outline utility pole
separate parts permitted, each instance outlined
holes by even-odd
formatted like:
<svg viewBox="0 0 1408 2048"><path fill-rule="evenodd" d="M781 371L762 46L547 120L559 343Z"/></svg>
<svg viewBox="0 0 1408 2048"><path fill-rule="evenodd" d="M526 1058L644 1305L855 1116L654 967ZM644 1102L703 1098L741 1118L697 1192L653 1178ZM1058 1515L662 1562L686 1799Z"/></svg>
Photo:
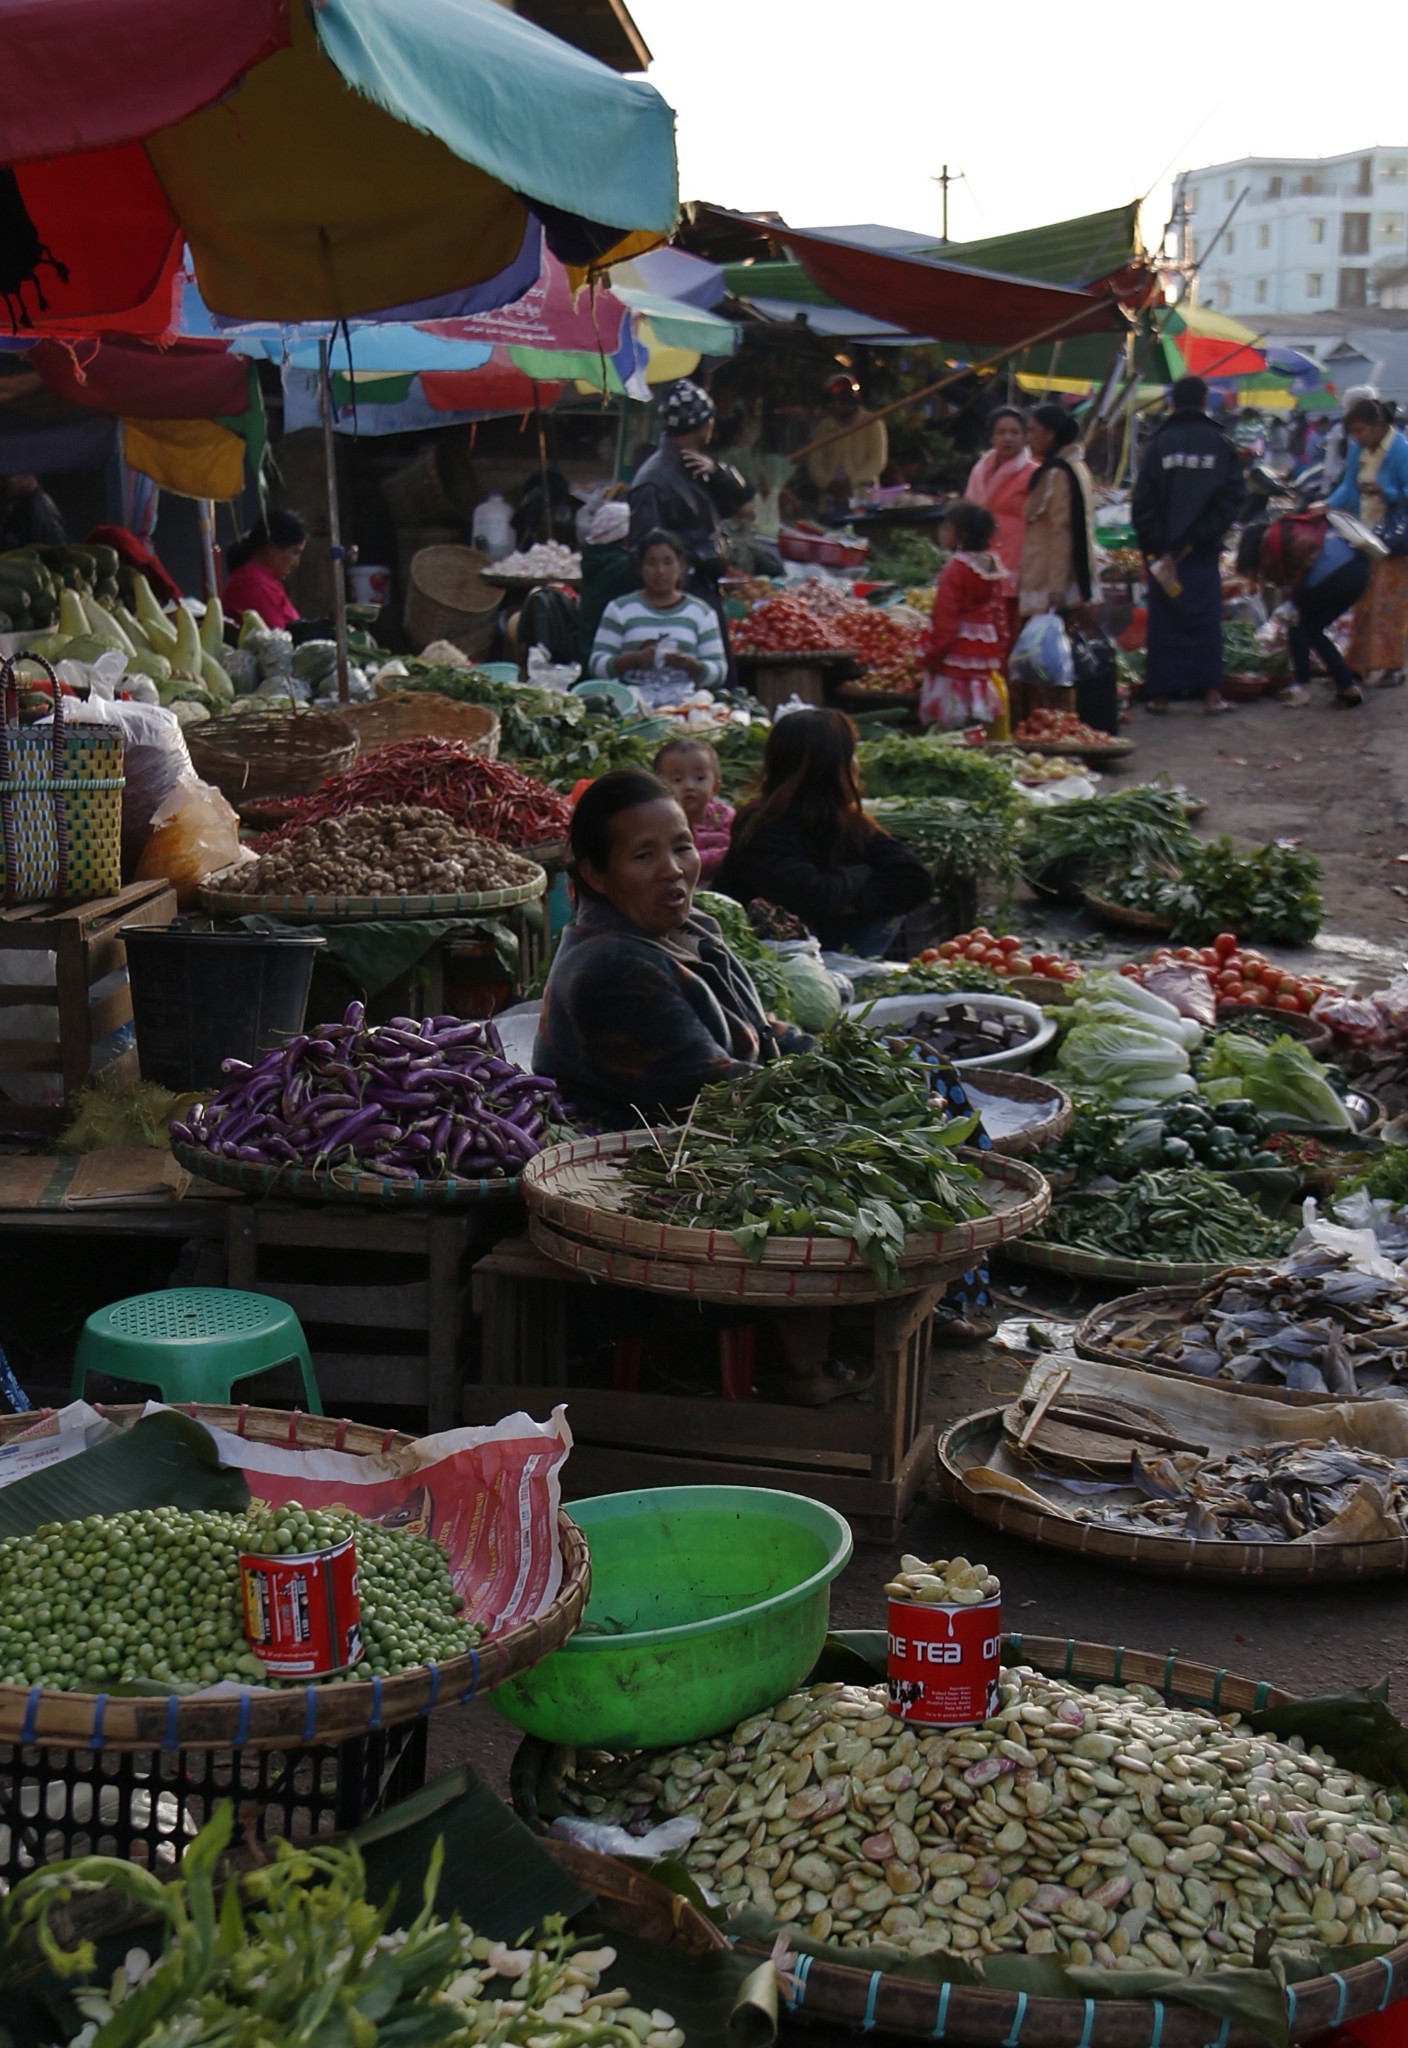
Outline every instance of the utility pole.
<svg viewBox="0 0 1408 2048"><path fill-rule="evenodd" d="M945 243L949 240L949 188L951 184L962 181L964 176L962 172L951 173L948 164L944 163L941 170L941 174L931 181L940 183L942 195L942 226L941 241Z"/></svg>

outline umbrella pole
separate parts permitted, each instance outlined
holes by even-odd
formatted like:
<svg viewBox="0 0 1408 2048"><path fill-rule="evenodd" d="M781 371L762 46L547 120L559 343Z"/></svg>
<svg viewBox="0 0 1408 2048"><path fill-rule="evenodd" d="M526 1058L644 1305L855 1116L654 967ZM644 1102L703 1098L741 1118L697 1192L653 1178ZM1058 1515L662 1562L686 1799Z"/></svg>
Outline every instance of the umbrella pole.
<svg viewBox="0 0 1408 2048"><path fill-rule="evenodd" d="M323 437L328 515L329 553L332 568L338 697L341 703L349 702L350 690L347 606L344 570L344 550L341 543L335 444L332 419L330 353L328 340L319 341L320 403Z"/></svg>
<svg viewBox="0 0 1408 2048"><path fill-rule="evenodd" d="M218 573L215 550L215 508L213 500L206 498L198 501L198 522L202 556L203 579L205 587L204 594L208 602L219 595Z"/></svg>
<svg viewBox="0 0 1408 2048"><path fill-rule="evenodd" d="M542 492L541 537L544 543L552 538L548 467L548 455L544 420L540 400L540 387L535 379L532 384Z"/></svg>

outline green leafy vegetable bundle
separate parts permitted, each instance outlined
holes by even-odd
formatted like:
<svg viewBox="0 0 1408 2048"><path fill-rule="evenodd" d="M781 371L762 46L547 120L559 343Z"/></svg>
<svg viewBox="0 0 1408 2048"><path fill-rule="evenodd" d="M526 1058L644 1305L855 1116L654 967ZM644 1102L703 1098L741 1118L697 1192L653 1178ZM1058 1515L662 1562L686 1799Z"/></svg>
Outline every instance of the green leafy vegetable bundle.
<svg viewBox="0 0 1408 2048"><path fill-rule="evenodd" d="M1125 907L1148 911L1171 921L1171 936L1182 943L1205 944L1223 930L1236 932L1241 940L1305 945L1315 938L1325 910L1318 886L1322 870L1314 857L1275 842L1243 854L1225 837L1197 849L1179 861L1176 875L1141 858L1122 873L1113 873L1101 892Z"/></svg>
<svg viewBox="0 0 1408 2048"><path fill-rule="evenodd" d="M1008 797L967 800L953 797L925 796L905 798L884 798L867 802L867 811L882 828L914 849L940 882L993 878L1010 881L1017 875L1018 820Z"/></svg>
<svg viewBox="0 0 1408 2048"><path fill-rule="evenodd" d="M1127 1184L1109 1192L1077 1191L1059 1198L1035 1234L1041 1241L1099 1254L1177 1263L1187 1261L1230 1263L1276 1258L1286 1251L1300 1224L1274 1222L1252 1201L1215 1175L1200 1167L1171 1167L1139 1174Z"/></svg>
<svg viewBox="0 0 1408 2048"><path fill-rule="evenodd" d="M1181 797L1171 789L1140 785L1128 790L1050 805L1032 812L1023 829L1019 852L1021 869L1029 877L1049 887L1076 893L1108 873L1117 873L1138 862L1178 865L1196 856L1200 844L1188 826Z"/></svg>
<svg viewBox="0 0 1408 2048"><path fill-rule="evenodd" d="M715 919L726 943L748 970L767 1014L785 1022L795 1022L792 1006L792 990L783 972L779 956L755 934L744 907L728 896L700 889L695 894L694 907Z"/></svg>
<svg viewBox="0 0 1408 2048"><path fill-rule="evenodd" d="M894 1287L906 1237L989 1214L980 1170L955 1154L975 1128L975 1117L948 1118L921 1062L891 1049L855 1022L843 1020L816 1049L772 1063L738 1082L716 1084L702 1091L688 1126L632 1153L623 1169L630 1213L668 1224L730 1231L748 1256L759 1259L770 1236L834 1236L856 1240L882 1287Z"/></svg>
<svg viewBox="0 0 1408 2048"><path fill-rule="evenodd" d="M863 786L868 797L956 797L971 802L1008 802L1016 811L1022 806L1009 756L939 737L919 739L895 735L861 742L856 752Z"/></svg>
<svg viewBox="0 0 1408 2048"><path fill-rule="evenodd" d="M1223 621L1222 632L1224 670L1231 675L1258 675L1283 676L1289 673L1289 657L1285 646L1269 650L1260 643L1257 627L1246 621Z"/></svg>
<svg viewBox="0 0 1408 2048"><path fill-rule="evenodd" d="M1310 1054L1302 1042L1284 1034L1268 1044L1236 1031L1226 1031L1215 1035L1210 1051L1200 1065L1200 1086L1214 1104L1233 1099L1248 1099L1262 1115L1280 1126L1354 1130L1354 1120L1345 1103L1330 1084L1325 1067Z"/></svg>

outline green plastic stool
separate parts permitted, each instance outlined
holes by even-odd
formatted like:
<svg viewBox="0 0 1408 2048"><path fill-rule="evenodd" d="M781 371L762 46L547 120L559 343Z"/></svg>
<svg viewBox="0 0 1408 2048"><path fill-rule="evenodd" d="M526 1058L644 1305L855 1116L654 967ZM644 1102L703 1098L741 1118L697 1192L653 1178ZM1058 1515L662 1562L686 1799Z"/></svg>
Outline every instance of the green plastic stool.
<svg viewBox="0 0 1408 2048"><path fill-rule="evenodd" d="M156 1386L166 1401L230 1404L234 1383L294 1360L300 1366L308 1411L321 1416L323 1409L307 1343L296 1313L283 1302L261 1294L212 1288L179 1288L129 1297L92 1314L79 1338L71 1394L81 1399L91 1371Z"/></svg>

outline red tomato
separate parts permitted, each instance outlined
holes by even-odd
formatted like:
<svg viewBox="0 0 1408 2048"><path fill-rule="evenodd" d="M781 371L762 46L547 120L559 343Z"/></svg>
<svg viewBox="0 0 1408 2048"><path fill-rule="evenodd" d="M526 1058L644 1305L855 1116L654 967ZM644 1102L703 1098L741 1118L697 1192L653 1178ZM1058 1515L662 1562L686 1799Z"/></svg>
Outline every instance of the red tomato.
<svg viewBox="0 0 1408 2048"><path fill-rule="evenodd" d="M1119 972L1122 976L1139 979L1141 975L1141 971L1138 965L1134 963L1126 963L1120 967ZM1045 971L1045 961L1043 960L1041 971Z"/></svg>
<svg viewBox="0 0 1408 2048"><path fill-rule="evenodd" d="M1215 971L1221 968L1223 964L1222 957L1213 948L1202 948L1199 953L1199 962L1205 968Z"/></svg>
<svg viewBox="0 0 1408 2048"><path fill-rule="evenodd" d="M1252 993L1245 991L1232 999L1238 1007L1255 1007L1260 1006L1260 998Z"/></svg>
<svg viewBox="0 0 1408 2048"><path fill-rule="evenodd" d="M1300 1013L1303 1007L1301 1001L1297 996L1281 993L1275 997L1275 1007L1279 1010Z"/></svg>
<svg viewBox="0 0 1408 2048"><path fill-rule="evenodd" d="M1258 983L1247 983L1245 990L1245 998L1251 1005L1259 1007L1270 1007L1274 1000L1270 992Z"/></svg>
<svg viewBox="0 0 1408 2048"><path fill-rule="evenodd" d="M1235 1002L1245 994L1244 985L1239 976L1223 974L1218 980L1218 1001Z"/></svg>
<svg viewBox="0 0 1408 2048"><path fill-rule="evenodd" d="M1191 947L1181 947L1176 950L1175 957L1178 961L1187 964L1198 964L1199 958L1197 950Z"/></svg>
<svg viewBox="0 0 1408 2048"><path fill-rule="evenodd" d="M953 959L961 949L956 941L944 941L936 950L927 951L922 957L926 962L936 958L945 959Z"/></svg>
<svg viewBox="0 0 1408 2048"><path fill-rule="evenodd" d="M1030 975L1033 971L1033 962L1018 952L1007 955L1007 965L1008 971L1012 976Z"/></svg>
<svg viewBox="0 0 1408 2048"><path fill-rule="evenodd" d="M1242 983L1242 976L1235 968L1226 967L1216 977L1216 985L1220 991L1234 986L1240 990Z"/></svg>
<svg viewBox="0 0 1408 2048"><path fill-rule="evenodd" d="M1214 949L1220 959L1226 960L1237 953L1239 944L1238 940L1235 934L1228 932L1218 933L1214 941Z"/></svg>
<svg viewBox="0 0 1408 2048"><path fill-rule="evenodd" d="M1262 985L1273 992L1279 990L1285 978L1281 970L1273 966L1267 966L1260 969L1258 973L1258 978Z"/></svg>
<svg viewBox="0 0 1408 2048"><path fill-rule="evenodd" d="M998 942L1002 952L1010 954L1021 952L1022 941L1018 937L1011 935L1005 935Z"/></svg>

